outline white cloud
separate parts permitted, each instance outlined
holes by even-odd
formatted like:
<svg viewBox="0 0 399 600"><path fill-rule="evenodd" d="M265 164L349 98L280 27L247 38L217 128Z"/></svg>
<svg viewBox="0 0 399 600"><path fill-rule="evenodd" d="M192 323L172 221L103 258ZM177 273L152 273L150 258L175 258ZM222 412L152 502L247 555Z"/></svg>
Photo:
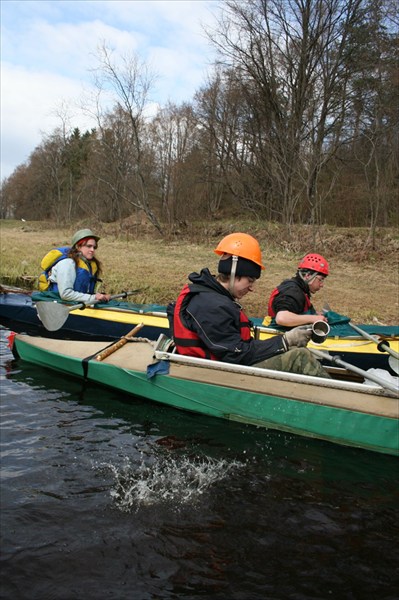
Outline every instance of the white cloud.
<svg viewBox="0 0 399 600"><path fill-rule="evenodd" d="M50 133L56 128L62 125L61 117L56 114L64 106L68 105L73 125L85 130L96 125L75 106L82 94L82 83L78 80L74 80L48 72L33 72L21 67L16 68L9 65L3 65L2 73L1 132L1 178L7 177L20 164L26 161L33 150L41 141L44 133Z"/></svg>
<svg viewBox="0 0 399 600"><path fill-rule="evenodd" d="M154 88L154 100L163 105L169 100L178 103L191 100L193 93L204 83L208 65L212 55L202 28L204 22L212 23L213 18L210 9L215 10L221 4L216 1L187 0L85 1L21 1L1 2L2 19L1 130L1 178L9 176L18 165L26 161L31 153L42 140L44 133L50 133L62 123L55 113L61 104L68 104L73 114L73 125L83 129L94 126L80 111L72 108L78 104L84 88L89 87L92 81L91 70L98 64L96 54L98 46L105 42L108 47L115 49L115 57L134 53L159 75Z"/></svg>

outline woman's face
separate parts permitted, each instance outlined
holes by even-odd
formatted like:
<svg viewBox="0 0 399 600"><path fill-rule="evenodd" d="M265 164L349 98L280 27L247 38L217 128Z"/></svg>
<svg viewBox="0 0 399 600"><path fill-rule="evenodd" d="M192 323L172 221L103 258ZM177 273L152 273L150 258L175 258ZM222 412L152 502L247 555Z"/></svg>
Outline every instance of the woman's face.
<svg viewBox="0 0 399 600"><path fill-rule="evenodd" d="M79 246L79 250L84 258L89 261L94 257L95 251L97 248L97 243L95 239L94 238L90 238L90 239L85 240L83 244Z"/></svg>

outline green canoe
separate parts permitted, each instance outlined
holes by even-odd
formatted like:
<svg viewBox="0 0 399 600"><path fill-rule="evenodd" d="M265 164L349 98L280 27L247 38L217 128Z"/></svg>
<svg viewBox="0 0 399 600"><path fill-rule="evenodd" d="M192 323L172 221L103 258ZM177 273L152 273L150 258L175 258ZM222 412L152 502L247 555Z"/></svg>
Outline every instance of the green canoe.
<svg viewBox="0 0 399 600"><path fill-rule="evenodd" d="M362 377L338 368L331 368L332 380L267 370L254 367L245 367L201 359L185 357L169 352L162 335L158 343L143 339L117 342L110 347L101 342L91 341L75 341L34 337L21 334L11 334L10 340L14 355L25 361L65 373L176 408L255 426L285 431L338 444L399 456L399 394L394 390L365 381Z"/></svg>

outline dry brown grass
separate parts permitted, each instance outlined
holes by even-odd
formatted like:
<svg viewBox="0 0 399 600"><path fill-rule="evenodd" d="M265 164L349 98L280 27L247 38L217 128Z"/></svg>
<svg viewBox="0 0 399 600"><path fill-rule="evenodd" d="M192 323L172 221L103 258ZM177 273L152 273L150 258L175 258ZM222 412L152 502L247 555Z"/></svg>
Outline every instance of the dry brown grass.
<svg viewBox="0 0 399 600"><path fill-rule="evenodd" d="M176 297L191 271L197 271L206 266L215 273L218 258L212 251L220 238L234 229L245 231L257 236L262 245L264 262L267 268L258 282L256 292L247 296L244 302L247 313L253 316L265 316L269 293L281 280L294 274L298 260L309 250L324 253L331 265L331 274L323 290L314 297L314 304L319 309L327 301L333 310L351 317L355 323L368 323L376 319L386 324L398 324L399 318L398 232L394 230L380 232L380 239L377 251L364 250L367 232L358 230L324 230L320 239L313 240L311 231L306 227L298 228L296 236L289 241L281 228L271 225L262 228L253 224L224 223L183 232L178 236L162 239L155 234L113 225L97 227L102 237L97 254L104 266L104 288L112 294L123 290L140 288L141 292L133 297L134 302L165 304ZM75 230L86 224L71 228L58 228L42 223L24 223L13 221L1 221L1 251L0 282L10 285L21 285L22 276L38 276L40 260L50 248L68 244Z"/></svg>

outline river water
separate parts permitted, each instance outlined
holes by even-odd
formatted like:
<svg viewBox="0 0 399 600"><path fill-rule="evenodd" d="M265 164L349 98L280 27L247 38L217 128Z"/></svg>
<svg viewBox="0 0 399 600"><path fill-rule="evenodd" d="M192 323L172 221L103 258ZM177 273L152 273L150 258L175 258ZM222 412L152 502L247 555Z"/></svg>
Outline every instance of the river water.
<svg viewBox="0 0 399 600"><path fill-rule="evenodd" d="M76 600L84 599L147 600L174 599L245 600L360 599L397 600L399 596L399 460L391 457L186 413L83 383L14 359L7 346L8 331L2 328L0 349L1 371L1 600Z"/></svg>

